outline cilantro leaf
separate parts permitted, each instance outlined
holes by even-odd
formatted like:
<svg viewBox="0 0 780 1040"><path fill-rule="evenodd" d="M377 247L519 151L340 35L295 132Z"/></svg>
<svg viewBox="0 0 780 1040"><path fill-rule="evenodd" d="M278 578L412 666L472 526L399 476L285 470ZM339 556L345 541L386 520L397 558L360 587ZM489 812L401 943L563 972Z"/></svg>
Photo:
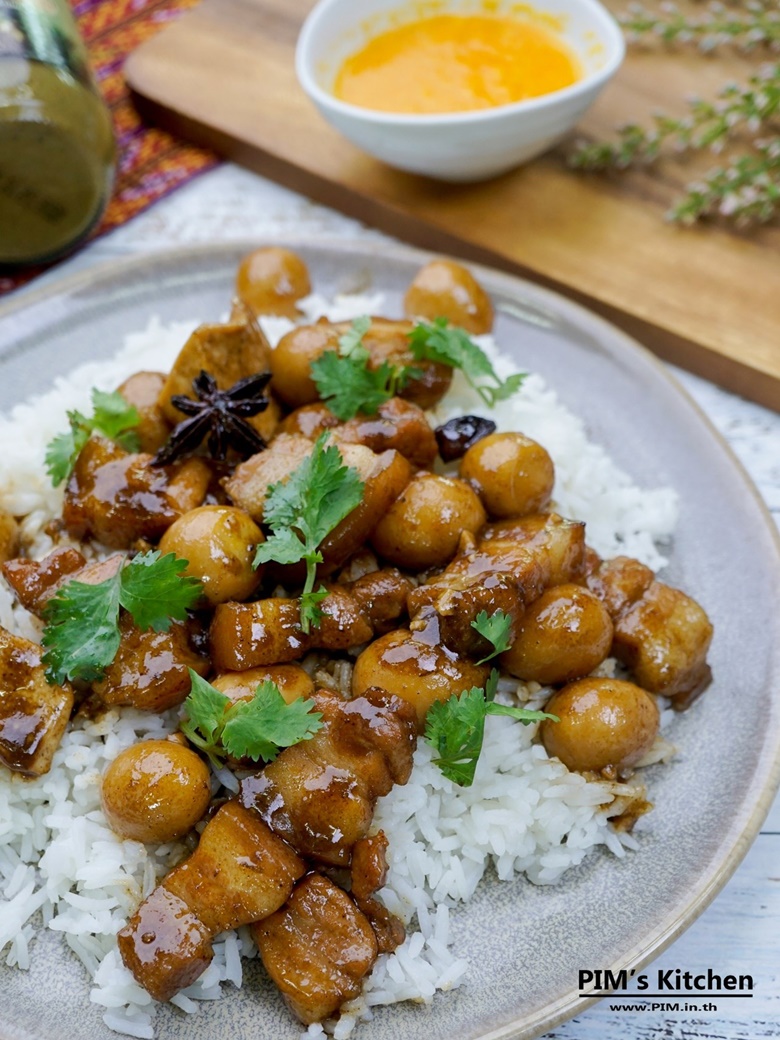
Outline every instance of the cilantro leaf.
<svg viewBox="0 0 780 1040"><path fill-rule="evenodd" d="M191 692L183 703L188 717L180 722L180 728L191 741L198 746L202 746L203 740L208 745L215 743L215 733L220 728L224 714L231 704L231 700L190 668Z"/></svg>
<svg viewBox="0 0 780 1040"><path fill-rule="evenodd" d="M92 393L93 414L90 418L77 411L68 411L67 416L70 428L68 432L56 436L47 446L45 461L47 471L55 488L70 476L79 454L93 432L97 432L116 442L128 451L137 451L139 447L138 436L134 429L140 420L137 409L131 405L117 392L109 393L93 388Z"/></svg>
<svg viewBox="0 0 780 1040"><path fill-rule="evenodd" d="M281 564L294 564L303 559L306 551L304 544L291 528L279 528L268 537L265 542L260 544L257 549L254 563L255 569L260 563L272 560Z"/></svg>
<svg viewBox="0 0 780 1040"><path fill-rule="evenodd" d="M490 702L487 706L487 714L494 716L507 716L519 721L524 725L529 725L535 722L540 722L546 719L556 722L560 721L559 717L542 711L526 709L513 706Z"/></svg>
<svg viewBox="0 0 780 1040"><path fill-rule="evenodd" d="M399 378L394 367L385 362L374 370L368 368L368 358L356 359L354 354L346 358L340 357L333 351L327 351L310 364L311 373L321 398L340 421L348 421L361 412L367 415L375 415L381 405L394 396L400 387Z"/></svg>
<svg viewBox="0 0 780 1040"><path fill-rule="evenodd" d="M361 412L368 415L375 415L381 405L398 393L415 374L416 370L403 366L395 366L386 361L375 368L370 368L370 354L362 342L371 325L371 320L367 315L354 320L349 331L339 337L339 351L326 351L310 365L310 370L320 396L334 415L342 421L347 421Z"/></svg>
<svg viewBox="0 0 780 1040"><path fill-rule="evenodd" d="M316 565L323 561L318 547L331 532L362 500L364 485L355 469L344 465L340 452L334 445L326 446L328 435L326 431L317 440L312 451L285 481L271 485L264 503L264 521L271 529L272 535L257 548L254 565L271 561L290 564L304 559L307 566L306 580L301 597L301 629L308 634L312 625L317 625L321 614L316 606L323 598L322 590L314 592Z"/></svg>
<svg viewBox="0 0 780 1040"><path fill-rule="evenodd" d="M45 466L54 487L64 482L69 476L82 449L89 438L91 432L84 417L78 412L68 412L68 417L70 424L70 430L53 438L47 446L45 457Z"/></svg>
<svg viewBox="0 0 780 1040"><path fill-rule="evenodd" d="M368 357L368 352L363 344L363 338L371 326L371 319L367 314L354 319L349 330L339 338L339 354L343 357Z"/></svg>
<svg viewBox="0 0 780 1040"><path fill-rule="evenodd" d="M131 613L137 626L144 630L152 629L157 632L167 632L173 620L186 620L188 609L194 606L202 592L202 585L198 578L183 575L189 563L171 553L162 556L159 550L136 555L120 572L120 604Z"/></svg>
<svg viewBox="0 0 780 1040"><path fill-rule="evenodd" d="M467 787L473 784L476 768L484 738L485 719L489 715L499 715L508 716L526 725L545 719L560 721L557 717L544 712L495 703L494 699L498 684L499 672L493 669L484 689L474 687L442 702L435 702L429 711L426 719L425 738L438 754L433 761L440 769L444 776L461 786Z"/></svg>
<svg viewBox="0 0 780 1040"><path fill-rule="evenodd" d="M418 360L427 360L442 363L461 370L470 384L474 387L488 406L492 407L499 401L511 397L519 388L526 377L524 373L515 374L504 380L500 379L488 357L465 330L456 326L450 326L446 318L437 318L432 323L420 322L408 335L411 353Z"/></svg>
<svg viewBox="0 0 780 1040"><path fill-rule="evenodd" d="M519 390L526 378L527 373L516 373L509 376L495 388L486 388L478 389L479 394L492 405L500 401L508 399L514 395ZM485 399L485 393L489 395Z"/></svg>
<svg viewBox="0 0 780 1040"><path fill-rule="evenodd" d="M129 451L138 451L140 446L138 435L135 429L141 420L136 408L128 403L119 392L108 393L94 388L91 393L93 408L92 429L119 444Z"/></svg>
<svg viewBox="0 0 780 1040"><path fill-rule="evenodd" d="M301 501L305 514L299 528L307 540L317 546L362 500L364 485L355 469L345 465L339 449L334 445L326 447L327 431L315 444L314 450L299 468L299 493L302 497Z"/></svg>
<svg viewBox="0 0 780 1040"><path fill-rule="evenodd" d="M456 326L451 326L446 318L437 318L431 323L419 322L408 335L411 350L416 359L439 362L464 371L470 381L483 377L493 377L497 382L497 377L489 360L482 350L476 345L465 330Z"/></svg>
<svg viewBox="0 0 780 1040"><path fill-rule="evenodd" d="M475 620L471 622L471 626L489 642L494 648L492 652L480 660L477 664L483 664L507 650L511 645L511 635L513 620L511 616L499 608L490 617L484 610L479 613Z"/></svg>
<svg viewBox="0 0 780 1040"><path fill-rule="evenodd" d="M232 702L190 668L191 692L183 704L187 716L179 726L191 742L205 753L218 769L228 757L272 761L281 749L311 738L322 727L321 714L313 710L313 702L301 699L286 703L275 683L268 681L258 685L252 699Z"/></svg>
<svg viewBox="0 0 780 1040"><path fill-rule="evenodd" d="M290 528L304 546L304 553L299 558L314 552L319 544L361 501L364 486L356 470L345 465L339 450L335 445L326 446L328 435L326 430L316 441L313 450L285 480L271 485L264 503L264 521L276 535L283 530L284 552L288 551ZM273 543L271 539L257 547L257 557L261 563L275 558L276 547L272 552L268 547Z"/></svg>
<svg viewBox="0 0 780 1040"><path fill-rule="evenodd" d="M258 686L252 700L238 702L228 712L222 735L223 745L235 757L262 758L269 761L275 758L281 748L288 747L310 738L321 728L321 714L312 711L313 703L300 697L288 704L282 696L277 685L269 680Z"/></svg>
<svg viewBox="0 0 780 1040"><path fill-rule="evenodd" d="M435 702L429 711L426 719L425 738L438 753L433 761L448 779L461 786L467 787L472 785L483 741L486 712L485 692L480 688L474 687L442 702Z"/></svg>
<svg viewBox="0 0 780 1040"><path fill-rule="evenodd" d="M46 649L42 659L48 680L60 684L66 679L91 682L102 678L106 667L114 660L120 644L119 621L120 605L129 611L138 627L144 630L167 631L173 620L184 620L187 611L200 597L202 587L198 579L181 576L188 563L170 554L162 557L158 551L138 555L109 578L97 584L87 584L74 580L66 583L49 602L43 612L45 624L41 642Z"/></svg>
<svg viewBox="0 0 780 1040"><path fill-rule="evenodd" d="M42 644L46 650L41 661L46 667L46 678L52 682L60 685L67 679L97 680L102 677L104 670L113 660L119 647L120 637L117 621L119 610L119 582L116 577L95 585L72 581L63 586L47 605L43 613L46 624L42 636Z"/></svg>

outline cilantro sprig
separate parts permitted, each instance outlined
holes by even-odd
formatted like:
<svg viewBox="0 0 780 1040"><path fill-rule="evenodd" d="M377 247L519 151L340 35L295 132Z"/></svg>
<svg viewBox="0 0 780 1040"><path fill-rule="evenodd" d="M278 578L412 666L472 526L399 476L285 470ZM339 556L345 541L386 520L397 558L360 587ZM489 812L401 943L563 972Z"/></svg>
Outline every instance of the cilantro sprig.
<svg viewBox="0 0 780 1040"><path fill-rule="evenodd" d="M369 368L370 354L363 344L363 338L370 328L371 320L367 315L355 319L347 332L339 338L339 352L331 350L325 352L310 365L311 374L321 398L340 421L348 421L360 412L369 415L375 415L381 405L399 393L416 371L406 366L393 365L385 361L376 368Z"/></svg>
<svg viewBox="0 0 780 1040"><path fill-rule="evenodd" d="M499 672L493 668L484 689L475 686L442 702L435 702L429 711L426 719L425 738L437 753L433 760L445 777L464 788L472 785L484 738L485 721L488 715L502 715L511 717L526 725L546 719L559 721L558 717L547 713L495 703Z"/></svg>
<svg viewBox="0 0 780 1040"><path fill-rule="evenodd" d="M312 702L300 698L287 704L275 683L268 681L259 684L252 699L233 702L190 668L191 690L183 705L186 715L180 724L181 730L194 745L204 752L215 767L220 768L228 757L272 761L281 749L311 738L322 726L321 713L314 711Z"/></svg>
<svg viewBox="0 0 780 1040"><path fill-rule="evenodd" d="M117 392L109 393L93 388L91 395L93 410L92 416L86 416L77 410L67 412L70 430L55 437L47 445L45 460L46 469L55 487L65 481L70 475L80 452L93 432L98 432L129 451L138 451L140 444L135 430L140 420L138 411Z"/></svg>
<svg viewBox="0 0 780 1040"><path fill-rule="evenodd" d="M349 330L339 337L339 354L343 357L352 357L358 360L369 360L369 353L363 344L363 339L369 330L372 324L370 316L362 315L353 320Z"/></svg>
<svg viewBox="0 0 780 1040"><path fill-rule="evenodd" d="M363 338L371 327L371 320L367 315L353 321L350 329L339 338L339 349L326 351L310 365L311 374L321 398L339 420L347 421L359 413L374 415L382 404L403 390L411 380L420 376L420 369L412 365L394 365L387 361L374 368L370 368L370 354L363 343ZM409 348L415 360L437 362L463 371L466 378L490 407L514 394L525 379L525 373L517 373L504 380L500 379L488 357L463 328L449 325L446 318L437 318L432 323L420 322L408 333Z"/></svg>
<svg viewBox="0 0 780 1040"><path fill-rule="evenodd" d="M305 633L318 626L322 615L318 605L327 594L323 586L315 592L316 565L324 560L318 547L327 536L362 500L364 485L355 469L345 465L338 448L332 445L326 447L328 435L327 430L317 440L312 451L286 480L271 485L264 503L264 522L271 528L272 534L257 550L253 565L273 561L283 564L292 564L304 560L307 568L305 584L300 599L301 630Z"/></svg>
<svg viewBox="0 0 780 1040"><path fill-rule="evenodd" d="M449 325L447 318L437 318L431 323L421 322L415 326L408 336L411 351L415 359L438 362L462 370L466 378L490 408L498 402L507 399L517 392L526 377L526 373L517 373L504 380L500 379L488 357L463 328Z"/></svg>
<svg viewBox="0 0 780 1040"><path fill-rule="evenodd" d="M43 613L45 624L42 639L45 652L42 658L48 680L59 685L66 679L92 681L102 678L106 667L114 660L120 643L119 618L120 606L129 611L139 629L166 632L174 620L185 620L188 610L201 597L202 585L198 579L182 575L188 563L171 553L164 556L157 550L138 555L117 570L115 575L98 584L87 584L74 580L66 583L48 603Z"/></svg>
<svg viewBox="0 0 780 1040"><path fill-rule="evenodd" d="M484 610L479 613L475 620L471 622L471 626L493 646L493 651L477 663L483 664L507 650L511 645L511 639L513 619L510 615L499 609L489 616Z"/></svg>

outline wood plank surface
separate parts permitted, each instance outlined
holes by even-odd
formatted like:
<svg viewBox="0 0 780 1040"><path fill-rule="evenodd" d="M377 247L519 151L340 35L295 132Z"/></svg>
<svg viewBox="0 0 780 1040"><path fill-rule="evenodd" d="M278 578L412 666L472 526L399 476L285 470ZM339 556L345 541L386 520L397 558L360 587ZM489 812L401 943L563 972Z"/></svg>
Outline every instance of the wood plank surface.
<svg viewBox="0 0 780 1040"><path fill-rule="evenodd" d="M503 267L563 292L615 321L661 356L770 407L780 410L780 228L766 227L747 233L712 224L686 230L666 223L663 215L683 186L715 161L667 161L653 169L612 176L576 174L565 167L566 146L505 176L476 185L449 185L391 170L355 149L320 118L296 82L293 65L294 40L313 0L204 0L203 4L139 48L127 61L126 76L152 118L290 187L414 243ZM727 81L744 79L756 64L736 55L714 58L658 48L634 53L580 128L585 135L603 137L618 123L643 119L657 109L681 112L688 94L711 96Z"/></svg>

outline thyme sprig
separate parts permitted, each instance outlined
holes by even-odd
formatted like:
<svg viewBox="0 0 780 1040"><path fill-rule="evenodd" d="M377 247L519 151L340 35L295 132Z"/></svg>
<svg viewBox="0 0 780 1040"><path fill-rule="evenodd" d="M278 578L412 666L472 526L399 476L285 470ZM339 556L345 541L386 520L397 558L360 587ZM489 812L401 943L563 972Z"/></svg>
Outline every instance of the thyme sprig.
<svg viewBox="0 0 780 1040"><path fill-rule="evenodd" d="M689 116L681 118L656 113L653 127L647 129L633 123L620 128L618 140L614 143L604 142L585 145L577 150L571 158L571 164L580 169L599 170L614 166L621 169L640 162L649 163L659 157L664 145L671 145L676 152L706 149L720 151L727 141L741 131L753 135L780 112L780 64L765 67L749 79L746 86L731 84L725 86L715 102L697 98L689 98Z"/></svg>
<svg viewBox="0 0 780 1040"><path fill-rule="evenodd" d="M686 224L691 224L701 217L717 214L735 219L739 224L765 223L771 220L780 207L780 138L758 143L758 154L738 156L726 165L711 171L700 181L689 185L687 194L671 211L671 218Z"/></svg>
<svg viewBox="0 0 780 1040"><path fill-rule="evenodd" d="M699 152L721 153L730 145L736 146L723 164L687 186L684 196L674 203L667 217L688 225L705 216L723 217L740 225L769 222L780 212L780 62L767 62L742 84L726 84L714 99L690 98L687 115L676 117L663 113L655 114L649 127L633 123L619 129L617 139L611 142L584 142L568 157L571 167L588 171L621 170L651 163L665 155ZM657 14L637 3L620 19L631 40L643 40L649 35L667 43L694 43L706 51L728 43L736 43L744 48L780 45L780 11L775 4L756 0L729 8L721 3L708 3L703 14L685 15L674 4L662 3Z"/></svg>
<svg viewBox="0 0 780 1040"><path fill-rule="evenodd" d="M694 43L705 53L727 44L736 46L743 50L751 50L760 45L780 43L780 12L771 0L751 0L747 3L734 1L730 6L717 0L702 5L702 11L692 14L682 13L675 3L663 2L657 12L642 3L632 3L619 20L630 42L644 43L648 36L666 43Z"/></svg>

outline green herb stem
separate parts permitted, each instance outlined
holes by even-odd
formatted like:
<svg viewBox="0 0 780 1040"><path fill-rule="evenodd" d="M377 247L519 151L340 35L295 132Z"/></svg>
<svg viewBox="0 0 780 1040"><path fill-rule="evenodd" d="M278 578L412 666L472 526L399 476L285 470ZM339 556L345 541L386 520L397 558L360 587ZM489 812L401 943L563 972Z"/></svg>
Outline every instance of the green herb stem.
<svg viewBox="0 0 780 1040"><path fill-rule="evenodd" d="M682 197L673 203L667 217L687 225L705 217L717 217L742 225L765 223L775 218L780 210L780 142L777 125L780 108L780 62L765 63L743 83L727 83L713 99L689 98L687 115L679 117L659 112L646 127L634 122L619 128L616 141L582 142L569 156L570 167L585 171L618 171L655 162L658 158L690 152L721 152L729 146L731 153L726 162L687 186ZM731 11L720 3L708 3L703 13L690 15L665 2L657 12L635 3L621 19L631 39L640 42L648 38L668 44L694 44L707 51L736 43L747 49L763 46L775 48L780 44L780 12L776 4L753 0L748 5L734 4Z"/></svg>

